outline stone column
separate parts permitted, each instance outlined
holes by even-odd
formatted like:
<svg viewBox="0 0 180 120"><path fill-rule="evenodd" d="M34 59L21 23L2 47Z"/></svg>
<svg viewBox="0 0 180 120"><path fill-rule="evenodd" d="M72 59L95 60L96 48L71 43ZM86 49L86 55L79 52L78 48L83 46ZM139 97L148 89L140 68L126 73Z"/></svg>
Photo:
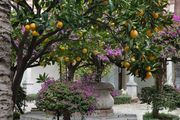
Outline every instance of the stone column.
<svg viewBox="0 0 180 120"><path fill-rule="evenodd" d="M168 61L167 64L167 79L166 84L169 85L174 86L173 82L174 84L174 79L173 75L174 77L173 73L174 75L173 68L173 63L170 61ZM169 58L168 60L170 60Z"/></svg>
<svg viewBox="0 0 180 120"><path fill-rule="evenodd" d="M137 84L134 80L135 78L133 75L129 75L129 80L126 85L126 88L127 94L131 96L133 98L131 99L136 99L137 97Z"/></svg>

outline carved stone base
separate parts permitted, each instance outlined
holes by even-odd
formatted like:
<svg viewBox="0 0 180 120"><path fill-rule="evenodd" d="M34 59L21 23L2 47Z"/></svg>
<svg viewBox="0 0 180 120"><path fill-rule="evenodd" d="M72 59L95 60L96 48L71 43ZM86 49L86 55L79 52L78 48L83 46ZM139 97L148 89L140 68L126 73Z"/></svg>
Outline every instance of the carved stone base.
<svg viewBox="0 0 180 120"><path fill-rule="evenodd" d="M89 116L98 117L109 117L114 115L113 109L108 109L106 110L96 110Z"/></svg>

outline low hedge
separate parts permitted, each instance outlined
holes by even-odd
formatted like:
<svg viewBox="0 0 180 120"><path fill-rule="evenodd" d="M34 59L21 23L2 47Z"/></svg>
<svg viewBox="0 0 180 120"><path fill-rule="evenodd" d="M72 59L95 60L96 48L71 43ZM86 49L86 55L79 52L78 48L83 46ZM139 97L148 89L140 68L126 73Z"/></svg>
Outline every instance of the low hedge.
<svg viewBox="0 0 180 120"><path fill-rule="evenodd" d="M147 113L143 115L143 120L180 120L180 116L179 118L178 116L169 114L161 113L160 114L159 118L154 118L152 117L152 113Z"/></svg>
<svg viewBox="0 0 180 120"><path fill-rule="evenodd" d="M36 100L37 98L37 94L30 94L26 96L26 101L31 101L29 102Z"/></svg>
<svg viewBox="0 0 180 120"><path fill-rule="evenodd" d="M19 120L20 118L20 113L18 112L14 112L13 115L13 120Z"/></svg>
<svg viewBox="0 0 180 120"><path fill-rule="evenodd" d="M124 104L131 103L131 97L127 95L122 95L114 97L114 103L117 104Z"/></svg>

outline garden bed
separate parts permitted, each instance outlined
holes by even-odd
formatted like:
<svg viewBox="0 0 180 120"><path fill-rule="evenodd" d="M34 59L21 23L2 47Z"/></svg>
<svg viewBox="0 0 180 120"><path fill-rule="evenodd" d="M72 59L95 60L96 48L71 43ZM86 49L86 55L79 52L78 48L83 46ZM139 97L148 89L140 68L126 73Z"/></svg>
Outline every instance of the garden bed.
<svg viewBox="0 0 180 120"><path fill-rule="evenodd" d="M179 118L178 116L169 114L161 113L158 119L157 118L153 118L151 113L145 113L147 114L143 115L143 120L180 120L180 116Z"/></svg>
<svg viewBox="0 0 180 120"><path fill-rule="evenodd" d="M131 103L131 97L127 95L122 95L114 97L114 103L117 104L126 104Z"/></svg>

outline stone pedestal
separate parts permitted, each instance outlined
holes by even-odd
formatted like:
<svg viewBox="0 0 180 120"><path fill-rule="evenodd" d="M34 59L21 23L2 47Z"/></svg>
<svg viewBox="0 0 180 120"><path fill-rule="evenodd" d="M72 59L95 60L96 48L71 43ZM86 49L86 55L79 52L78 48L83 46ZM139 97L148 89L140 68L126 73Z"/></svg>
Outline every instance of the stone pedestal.
<svg viewBox="0 0 180 120"><path fill-rule="evenodd" d="M128 95L132 97L132 99L137 99L137 84L134 80L134 76L130 75L129 76L129 80L127 84L126 85L126 91Z"/></svg>
<svg viewBox="0 0 180 120"><path fill-rule="evenodd" d="M95 89L95 93L93 93L97 96L96 107L95 116L108 116L113 114L113 112L112 108L114 104L114 100L110 93L114 88L112 84L108 83L104 83L103 82L99 83L91 83L93 84Z"/></svg>
<svg viewBox="0 0 180 120"><path fill-rule="evenodd" d="M114 88L112 84L108 83L106 83L100 82L102 83L93 83L95 88L95 95L97 96L96 109L99 110L103 110L112 109L112 107L114 104L114 100L110 93Z"/></svg>

